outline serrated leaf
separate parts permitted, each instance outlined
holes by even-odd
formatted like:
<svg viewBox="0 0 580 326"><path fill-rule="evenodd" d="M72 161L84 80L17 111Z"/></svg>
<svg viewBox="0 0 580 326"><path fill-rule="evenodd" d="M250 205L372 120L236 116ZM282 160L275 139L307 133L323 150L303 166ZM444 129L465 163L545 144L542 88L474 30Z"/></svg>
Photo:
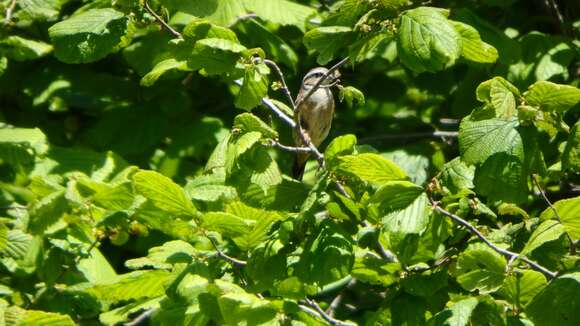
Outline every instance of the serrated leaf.
<svg viewBox="0 0 580 326"><path fill-rule="evenodd" d="M397 50L400 58L403 64L410 69L418 73L426 71L433 72L442 70L454 64L461 54L461 38L459 34L440 9L429 7L421 7L405 11L401 16L401 20L397 36Z"/></svg>
<svg viewBox="0 0 580 326"><path fill-rule="evenodd" d="M181 240L167 241L161 246L153 247L148 250L148 255L145 257L130 259L125 262L125 267L132 269L140 269L146 267L152 267L156 269L171 269L174 264L181 263L189 263L193 260L193 256L197 251L193 246L186 242Z"/></svg>
<svg viewBox="0 0 580 326"><path fill-rule="evenodd" d="M516 97L520 96L519 90L508 81L501 77L495 77L482 83L477 87L476 94L478 100L492 107L496 113L495 117L508 119L516 115Z"/></svg>
<svg viewBox="0 0 580 326"><path fill-rule="evenodd" d="M398 273L401 269L400 263L390 263L375 255L364 251L359 251L352 269L351 275L358 280L362 282L374 285L389 286L398 280Z"/></svg>
<svg viewBox="0 0 580 326"><path fill-rule="evenodd" d="M103 58L109 54L115 51L116 47L121 43L127 32L129 20L124 14L111 8L104 8L102 9L92 9L64 20L50 27L48 32L55 49L55 56L60 60L69 64L94 62Z"/></svg>
<svg viewBox="0 0 580 326"><path fill-rule="evenodd" d="M45 56L52 52L53 48L50 44L34 40L27 39L12 35L0 40L0 54L16 61L22 61L35 60Z"/></svg>
<svg viewBox="0 0 580 326"><path fill-rule="evenodd" d="M18 315L18 321L15 325L22 326L51 326L55 325L64 326L74 326L76 325L70 316L63 314L56 313L37 310L26 310L21 308L17 306L13 306L8 308L7 315ZM10 321L8 321L8 325L10 325Z"/></svg>
<svg viewBox="0 0 580 326"><path fill-rule="evenodd" d="M427 325L434 326L442 325L453 326L466 326L470 321L473 313L475 309L479 302L477 298L472 297L457 302L453 304L448 308L441 311L431 318L427 323Z"/></svg>
<svg viewBox="0 0 580 326"><path fill-rule="evenodd" d="M148 72L145 76L143 76L140 82L141 86L149 87L155 84L160 77L169 72L174 70L183 71L188 70L187 61L178 60L174 58L170 58L159 62L154 66L152 70Z"/></svg>
<svg viewBox="0 0 580 326"><path fill-rule="evenodd" d="M525 169L519 158L515 156L502 153L496 153L485 160L485 161L476 171L474 179L475 188L478 193L482 195L487 196L490 201L499 201L514 203L518 204L526 201L528 192L527 177L525 173Z"/></svg>
<svg viewBox="0 0 580 326"><path fill-rule="evenodd" d="M393 212L390 212L381 218L385 230L392 233L411 234L419 234L425 230L429 223L429 209L427 196L424 193L417 196L409 203L408 202L409 198L405 198L408 205L401 209ZM419 189L414 189L409 191L414 195L414 191ZM393 202L396 203L397 199L393 199Z"/></svg>
<svg viewBox="0 0 580 326"><path fill-rule="evenodd" d="M416 296L429 297L434 295L439 290L446 287L448 284L448 275L446 270L441 270L425 275L416 274L412 274L402 280L402 284L405 291L410 294Z"/></svg>
<svg viewBox="0 0 580 326"><path fill-rule="evenodd" d="M233 214L222 212L209 212L202 215L203 227L206 229L219 232L223 235L232 238L242 236L251 232L253 226L256 222L252 220L244 219Z"/></svg>
<svg viewBox="0 0 580 326"><path fill-rule="evenodd" d="M526 255L541 246L547 242L553 241L557 239L564 233L564 229L562 225L558 221L554 220L546 220L539 225L534 231L528 240L525 246L522 250L520 254L522 255Z"/></svg>
<svg viewBox="0 0 580 326"><path fill-rule="evenodd" d="M149 271L136 271L121 275L107 284L96 284L85 289L86 292L101 301L109 303L114 303L122 301L159 297L165 293L165 288L169 282L173 277L169 272L162 270L151 270Z"/></svg>
<svg viewBox="0 0 580 326"><path fill-rule="evenodd" d="M136 192L149 200L155 206L169 213L190 217L190 218L196 214L196 208L186 196L184 190L170 179L154 171L140 171L133 176L133 181Z"/></svg>
<svg viewBox="0 0 580 326"><path fill-rule="evenodd" d="M277 139L278 135L277 131L273 129L258 117L250 113L243 113L234 117L234 122L233 127L241 130L245 132L249 132L253 131L260 132L264 137L268 138Z"/></svg>
<svg viewBox="0 0 580 326"><path fill-rule="evenodd" d="M557 84L549 81L538 81L529 87L529 88L524 94L524 99L528 105L536 106L545 111L565 112L566 111L580 102L580 89L574 86Z"/></svg>
<svg viewBox="0 0 580 326"><path fill-rule="evenodd" d="M219 74L229 72L233 70L236 62L241 56L241 52L246 50L246 48L240 44L229 40L217 38L207 38L198 41L195 43L194 48L188 60L188 68L194 70L203 69L209 74Z"/></svg>
<svg viewBox="0 0 580 326"><path fill-rule="evenodd" d="M346 100L347 103L349 107L352 107L356 102L356 105L360 106L365 104L365 99L364 95L361 91L356 88L351 86L346 86L348 87L341 87L340 90L339 97L340 101Z"/></svg>
<svg viewBox="0 0 580 326"><path fill-rule="evenodd" d="M513 155L521 159L523 158L523 140L516 128L518 124L517 120L490 119L486 120L473 120L473 117L469 116L461 121L459 135L459 144L462 161L468 164L477 164L482 163L495 153L505 153Z"/></svg>
<svg viewBox="0 0 580 326"><path fill-rule="evenodd" d="M396 165L390 161L377 154L369 153L365 153L357 155L350 155L339 157L340 162L337 169L341 174L353 175L364 181L377 185L381 185L388 181L399 180L404 180L406 177L405 173Z"/></svg>
<svg viewBox="0 0 580 326"><path fill-rule="evenodd" d="M553 204L554 209L558 212L558 218L551 207L546 208L540 215L541 220L558 219L563 226L565 231L569 234L572 239L576 240L580 238L580 197L574 197L576 198L565 199L558 201Z"/></svg>
<svg viewBox="0 0 580 326"><path fill-rule="evenodd" d="M510 303L522 306L525 305L533 299L547 284L546 277L540 272L529 270L517 270L507 276L501 289L500 293L507 298Z"/></svg>
<svg viewBox="0 0 580 326"><path fill-rule="evenodd" d="M576 272L560 276L555 279L537 295L533 299L525 308L526 315L538 326L561 325L571 326L580 324L580 316L577 312L578 302L580 302L580 273Z"/></svg>
<svg viewBox="0 0 580 326"><path fill-rule="evenodd" d="M408 206L418 197L419 197L424 190L422 187L408 181L389 181L380 186L380 187L370 198L370 203L380 203L380 207L388 211L392 211L406 208Z"/></svg>
<svg viewBox="0 0 580 326"><path fill-rule="evenodd" d="M211 24L208 20L202 19L193 19L183 30L182 35L184 39L193 43L199 40L207 38L216 38L229 40L238 43L239 41L236 35L233 31L228 28L218 26Z"/></svg>
<svg viewBox="0 0 580 326"><path fill-rule="evenodd" d="M32 234L41 234L53 225L60 221L63 215L68 208L68 206L64 190L53 192L53 193L43 198L32 206L30 213L31 218L29 227Z"/></svg>
<svg viewBox="0 0 580 326"><path fill-rule="evenodd" d="M304 31L308 18L316 14L316 10L308 6L286 0L243 0L247 11L255 13L262 19L274 23L284 25L294 25Z"/></svg>
<svg viewBox="0 0 580 326"><path fill-rule="evenodd" d="M0 144L13 145L23 145L34 150L36 155L42 155L46 153L49 147L47 139L44 133L40 129L36 128L32 129L20 128L0 128Z"/></svg>
<svg viewBox="0 0 580 326"><path fill-rule="evenodd" d="M303 41L306 47L310 50L314 50L318 52L317 63L323 66L336 57L336 52L346 45L348 45L352 38L352 29L348 27L338 26L326 26L316 28L309 31L304 35Z"/></svg>
<svg viewBox="0 0 580 326"><path fill-rule="evenodd" d="M473 27L467 24L455 21L451 21L461 38L461 56L469 61L477 63L493 63L497 61L498 57L498 52L493 46L483 41L478 31Z"/></svg>
<svg viewBox="0 0 580 326"><path fill-rule="evenodd" d="M261 104L262 98L267 97L269 81L267 77L261 73L261 69L256 68L255 66L246 69L244 76L243 83L237 96L234 103L239 108L248 111Z"/></svg>
<svg viewBox="0 0 580 326"><path fill-rule="evenodd" d="M6 235L7 237L7 242L5 247L0 250L0 255L9 257L15 260L19 260L24 258L34 238L29 234L28 234L16 229L17 230L9 230Z"/></svg>
<svg viewBox="0 0 580 326"><path fill-rule="evenodd" d="M336 164L338 158L343 155L348 155L353 153L356 145L357 139L355 135L347 134L349 135L344 135L334 138L326 148L324 153L326 162L330 170L333 170Z"/></svg>
<svg viewBox="0 0 580 326"><path fill-rule="evenodd" d="M474 188L473 180L475 173L475 167L466 165L458 156L452 160L446 163L443 168L442 175L442 179L444 182L445 186L452 190L453 192L457 192L463 189L470 189Z"/></svg>
<svg viewBox="0 0 580 326"><path fill-rule="evenodd" d="M465 289L469 291L479 290L479 293L492 293L499 289L503 283L505 276L505 271L506 263L505 258L483 243L475 243L468 246L468 248L460 254L457 263L458 283Z"/></svg>
<svg viewBox="0 0 580 326"><path fill-rule="evenodd" d="M256 295L247 293L226 293L218 298L218 305L224 319L228 325L247 325L251 324L258 325L270 324L276 317L278 310L274 304L268 300L264 299L259 299Z"/></svg>

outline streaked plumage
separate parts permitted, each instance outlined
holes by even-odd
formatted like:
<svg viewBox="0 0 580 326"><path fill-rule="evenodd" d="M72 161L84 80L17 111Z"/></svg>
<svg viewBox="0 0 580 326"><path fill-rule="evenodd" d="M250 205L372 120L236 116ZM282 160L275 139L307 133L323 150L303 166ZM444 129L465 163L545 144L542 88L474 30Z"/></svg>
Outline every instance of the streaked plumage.
<svg viewBox="0 0 580 326"><path fill-rule="evenodd" d="M329 70L323 67L319 67L311 70L304 76L301 88L295 103L299 103L295 117L300 120L301 126L315 146L319 146L328 135L331 128L332 121L334 114L335 103L333 97L331 86L335 83L339 76L337 71L332 75L326 78L319 88L309 97L305 100L303 100L306 95L316 84L324 74ZM295 159L292 172L294 178L301 180L304 172L304 168L309 155L306 153L298 153ZM294 137L296 146L303 146L305 145L299 136L295 132Z"/></svg>

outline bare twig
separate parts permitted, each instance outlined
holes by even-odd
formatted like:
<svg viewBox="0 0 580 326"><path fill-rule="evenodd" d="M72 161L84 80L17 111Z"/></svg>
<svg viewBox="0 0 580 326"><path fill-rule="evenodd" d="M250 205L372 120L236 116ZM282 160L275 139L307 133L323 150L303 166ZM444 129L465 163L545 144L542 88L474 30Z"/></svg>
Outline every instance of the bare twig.
<svg viewBox="0 0 580 326"><path fill-rule="evenodd" d="M411 133L391 134L387 134L367 137L360 139L361 143L378 140L395 140L399 139L420 138L457 138L459 133L456 131L434 131L432 132L421 132Z"/></svg>
<svg viewBox="0 0 580 326"><path fill-rule="evenodd" d="M17 0L12 0L6 9L5 16L4 25L9 25L11 22L13 13L15 9Z"/></svg>
<svg viewBox="0 0 580 326"><path fill-rule="evenodd" d="M308 93L298 101L296 103L296 108L303 102L307 100L318 88L320 88L324 81L337 70L344 65L349 62L349 58L348 57L343 59L329 69L318 81L308 92Z"/></svg>
<svg viewBox="0 0 580 326"><path fill-rule="evenodd" d="M357 324L346 322L336 319L329 315L313 300L307 298L307 299L304 300L304 304L299 305L308 308L308 307L313 308L316 313L317 314L313 314L314 315L321 318L330 324L336 326L353 326ZM308 312L312 314L312 310L308 311Z"/></svg>
<svg viewBox="0 0 580 326"><path fill-rule="evenodd" d="M345 292L350 288L352 288L356 283L356 279L352 278L347 284L340 292L331 302L329 306L326 311L326 312L330 317L334 317L334 314L336 310L340 305L341 304L344 297Z"/></svg>
<svg viewBox="0 0 580 326"><path fill-rule="evenodd" d="M562 221L560 216L558 212L551 202L548 198L545 192L541 186L540 185L535 175L532 175L531 177L534 184L538 189L545 202L546 202L554 214L557 220L562 225ZM570 253L573 255L577 254L576 253L576 249L575 242L571 237L567 231L563 232L565 233L567 237L570 244Z"/></svg>
<svg viewBox="0 0 580 326"><path fill-rule="evenodd" d="M124 326L135 326L140 325L148 320L155 311L155 309L151 308L153 309L148 309L146 310L131 321L124 324Z"/></svg>
<svg viewBox="0 0 580 326"><path fill-rule="evenodd" d="M567 31L567 27L563 16L556 1L554 0L544 0L546 7L552 11L552 14L556 19L560 25L561 31L564 33L568 32Z"/></svg>
<svg viewBox="0 0 580 326"><path fill-rule="evenodd" d="M270 140L270 145L289 152L298 153L310 153L311 149L308 147L296 147L284 145L275 140Z"/></svg>
<svg viewBox="0 0 580 326"><path fill-rule="evenodd" d="M239 16L231 23L226 26L229 28L231 28L238 24L240 22L244 20L258 18L260 17L257 14L253 13L249 13L244 15Z"/></svg>
<svg viewBox="0 0 580 326"><path fill-rule="evenodd" d="M242 266L246 266L248 262L234 258L224 253L218 246L214 239L208 235L204 230L203 232L204 236L209 239L212 245L216 251L217 252L217 256L226 260L235 265Z"/></svg>
<svg viewBox="0 0 580 326"><path fill-rule="evenodd" d="M556 277L558 273L553 272L531 260L526 257L510 251L499 247L494 244L489 240L474 226L465 220L458 216L442 208L430 199L433 209L442 214L450 218L456 222L467 228L470 232L474 234L488 246L495 251L501 254L510 258L516 257L516 259L520 259L529 265L533 269L538 271L549 277L551 279Z"/></svg>
<svg viewBox="0 0 580 326"><path fill-rule="evenodd" d="M183 39L183 35L174 29L168 24L156 13L150 7L147 1L144 2L144 7L147 12L153 16L158 23L170 33L177 38Z"/></svg>
<svg viewBox="0 0 580 326"><path fill-rule="evenodd" d="M267 59L263 62L270 67L275 71L279 78L282 85L282 90L286 96L294 112L295 110L296 112L296 106L290 91L288 87L283 74L281 70L277 64L273 61Z"/></svg>

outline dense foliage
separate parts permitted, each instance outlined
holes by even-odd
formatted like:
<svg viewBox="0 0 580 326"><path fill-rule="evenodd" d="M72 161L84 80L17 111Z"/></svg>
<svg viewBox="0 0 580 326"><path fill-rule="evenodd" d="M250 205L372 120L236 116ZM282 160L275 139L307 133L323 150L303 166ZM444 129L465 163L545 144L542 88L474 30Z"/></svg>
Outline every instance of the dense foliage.
<svg viewBox="0 0 580 326"><path fill-rule="evenodd" d="M0 0L4 20L0 39L0 325L105 325L149 323L153 325L580 325L580 263L576 251L580 234L580 88L580 41L580 3L573 1L503 1L319 0ZM338 105L333 127L317 161L313 152L303 182L288 177L293 156L292 123L293 107L278 68L294 97L305 72L318 65L331 66L341 60L341 84L335 90Z"/></svg>

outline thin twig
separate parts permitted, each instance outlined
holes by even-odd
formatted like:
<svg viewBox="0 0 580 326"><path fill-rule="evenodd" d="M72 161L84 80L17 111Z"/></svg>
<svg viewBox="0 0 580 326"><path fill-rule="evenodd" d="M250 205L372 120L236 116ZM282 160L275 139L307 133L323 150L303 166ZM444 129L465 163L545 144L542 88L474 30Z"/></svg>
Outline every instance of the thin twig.
<svg viewBox="0 0 580 326"><path fill-rule="evenodd" d="M124 324L124 326L135 326L140 325L149 319L151 316L155 311L156 310L152 308L146 310L134 319L131 321Z"/></svg>
<svg viewBox="0 0 580 326"><path fill-rule="evenodd" d="M253 13L249 13L244 15L239 16L231 23L227 25L228 28L232 28L240 22L244 20L258 18L260 17L257 14Z"/></svg>
<svg viewBox="0 0 580 326"><path fill-rule="evenodd" d="M234 258L226 254L221 250L219 248L217 244L213 238L208 235L204 230L203 232L204 236L209 239L212 245L216 251L217 252L217 256L223 258L231 263L235 265L242 266L246 266L248 262Z"/></svg>
<svg viewBox="0 0 580 326"><path fill-rule="evenodd" d="M310 153L311 149L308 147L296 147L284 145L275 140L270 140L270 145L289 152L298 153Z"/></svg>
<svg viewBox="0 0 580 326"><path fill-rule="evenodd" d="M339 326L352 326L357 324L342 321L334 318L330 316L313 300L307 298L303 301L309 307L314 309L318 316L327 322L332 325Z"/></svg>
<svg viewBox="0 0 580 326"><path fill-rule="evenodd" d="M277 73L278 77L279 78L282 85L282 90L286 96L294 112L295 110L296 112L296 106L290 91L288 87L283 74L281 70L277 64L273 61L267 59L263 62L270 67Z"/></svg>
<svg viewBox="0 0 580 326"><path fill-rule="evenodd" d="M17 0L12 0L8 7L6 9L5 16L4 25L8 25L10 24L12 19L12 15L15 9Z"/></svg>
<svg viewBox="0 0 580 326"><path fill-rule="evenodd" d="M567 32L567 27L565 23L564 18L562 14L559 9L559 7L556 1L554 0L545 0L545 5L550 9L551 9L553 16L555 16L560 26L562 32L565 33Z"/></svg>
<svg viewBox="0 0 580 326"><path fill-rule="evenodd" d="M488 246L495 251L510 258L515 257L523 261L528 264L531 268L536 270L542 273L552 279L556 277L558 273L553 272L531 260L526 257L510 251L499 247L494 244L489 240L474 226L465 220L458 216L442 208L430 199L432 207L438 212L442 214L451 218L451 219L467 228Z"/></svg>
<svg viewBox="0 0 580 326"><path fill-rule="evenodd" d="M148 13L152 15L159 24L174 36L177 38L183 39L183 35L174 29L169 25L156 13L150 7L147 1L144 2L144 7Z"/></svg>
<svg viewBox="0 0 580 326"><path fill-rule="evenodd" d="M546 202L553 212L557 220L562 225L562 221L560 216L558 212L551 202L548 198L545 192L541 186L540 185L535 175L531 176L533 182L538 189L545 202ZM570 253L575 256L576 252L575 242L569 234L569 233L565 231L564 233L565 233L569 241L570 245Z"/></svg>
<svg viewBox="0 0 580 326"><path fill-rule="evenodd" d="M334 314L336 310L340 305L341 304L344 297L345 292L350 288L352 288L356 283L356 279L352 278L347 284L340 292L331 302L329 306L326 311L326 312L330 317L334 317Z"/></svg>
<svg viewBox="0 0 580 326"><path fill-rule="evenodd" d="M296 108L303 102L307 100L317 89L321 87L325 80L337 70L344 65L349 62L349 58L348 57L343 59L329 69L318 81L306 94L306 95L296 102Z"/></svg>

